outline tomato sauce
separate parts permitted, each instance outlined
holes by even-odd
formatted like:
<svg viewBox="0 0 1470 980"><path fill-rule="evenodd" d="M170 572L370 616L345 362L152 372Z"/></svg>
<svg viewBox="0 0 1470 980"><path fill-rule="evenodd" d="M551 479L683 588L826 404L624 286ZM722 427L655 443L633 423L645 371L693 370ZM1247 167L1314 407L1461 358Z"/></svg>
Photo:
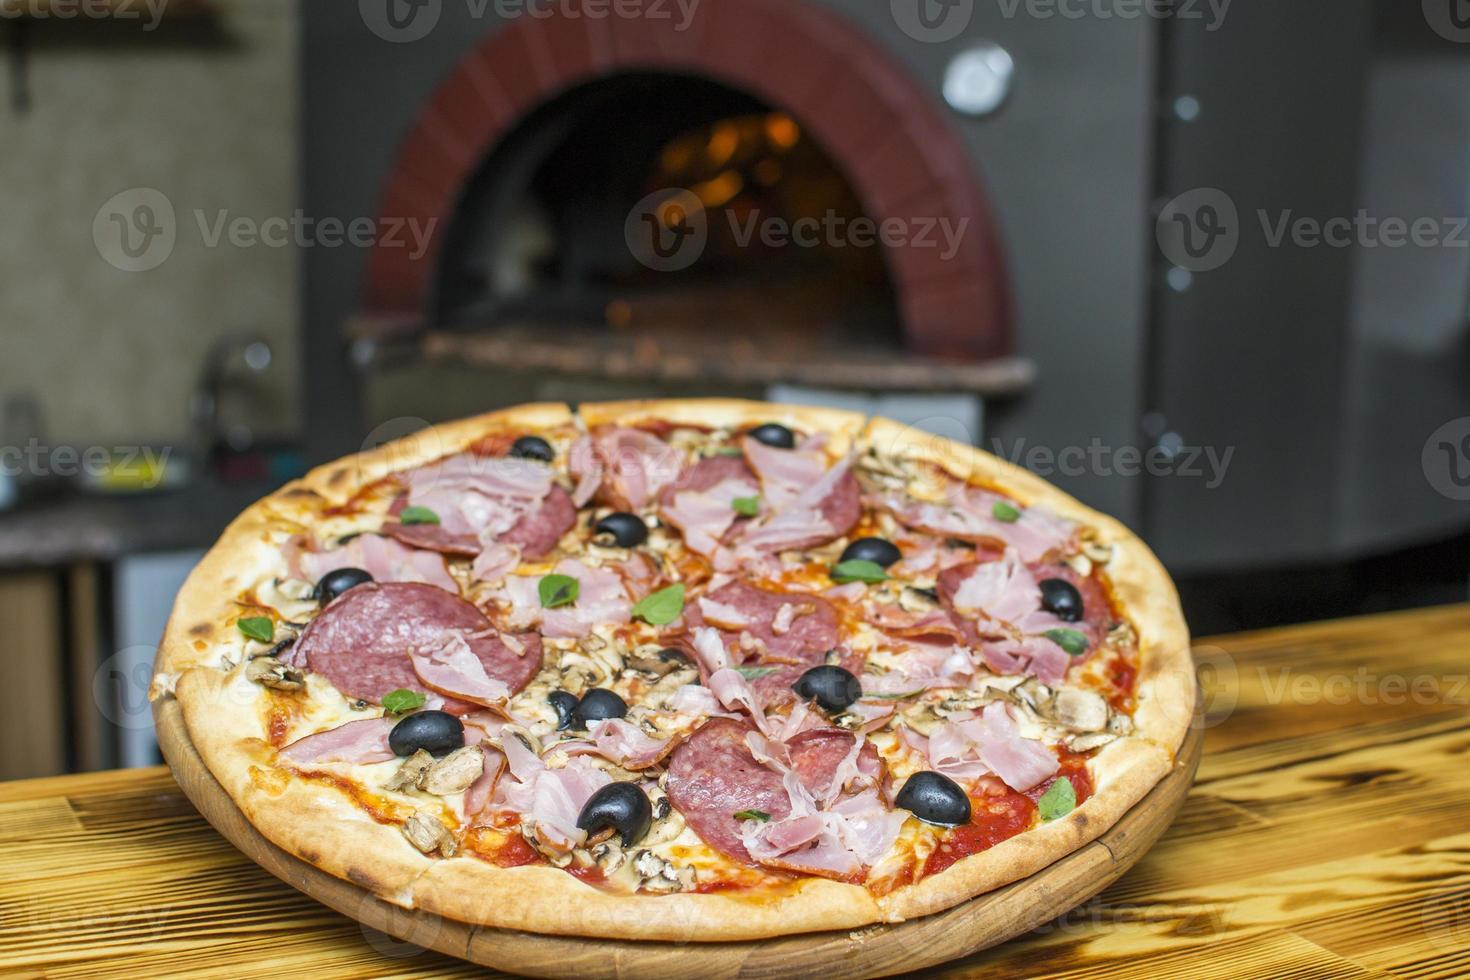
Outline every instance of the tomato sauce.
<svg viewBox="0 0 1470 980"><path fill-rule="evenodd" d="M942 872L963 858L986 850L1033 827L1039 820L1036 801L1061 777L1072 781L1078 806L1093 794L1093 785L1086 767L1087 756L1062 750L1060 754L1060 767L1056 775L1023 794L996 782L983 781L972 799L972 819L970 823L949 831L925 861L922 874L928 876Z"/></svg>
<svg viewBox="0 0 1470 980"><path fill-rule="evenodd" d="M516 831L507 832L488 827L474 827L466 835L462 846L499 867L516 867L543 862L542 856Z"/></svg>

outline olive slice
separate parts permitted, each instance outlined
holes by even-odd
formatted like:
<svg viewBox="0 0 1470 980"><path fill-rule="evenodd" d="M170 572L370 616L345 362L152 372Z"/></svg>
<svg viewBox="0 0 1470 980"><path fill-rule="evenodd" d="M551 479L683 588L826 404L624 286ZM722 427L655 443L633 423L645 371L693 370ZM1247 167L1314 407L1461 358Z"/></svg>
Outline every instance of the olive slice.
<svg viewBox="0 0 1470 980"><path fill-rule="evenodd" d="M921 821L939 826L954 827L969 823L972 815L971 803L963 788L948 777L933 771L920 771L909 777L894 799L894 807L908 810Z"/></svg>
<svg viewBox="0 0 1470 980"><path fill-rule="evenodd" d="M1043 609L1051 612L1064 621L1069 622L1079 622L1085 613L1083 600L1077 588L1065 580L1057 578L1042 579L1038 584L1041 594Z"/></svg>
<svg viewBox="0 0 1470 980"><path fill-rule="evenodd" d="M426 750L436 757L441 757L465 744L464 726L459 718L439 710L424 710L406 716L391 729L388 737L389 747L397 757L407 757L419 749Z"/></svg>
<svg viewBox="0 0 1470 980"><path fill-rule="evenodd" d="M558 719L557 731L564 730L572 724L575 710L578 704L576 696L565 690L554 690L548 696L548 701L556 712Z"/></svg>
<svg viewBox="0 0 1470 980"><path fill-rule="evenodd" d="M854 560L872 561L885 569L903 558L901 552L894 544L883 538L877 537L863 537L855 540L844 549L839 558L839 563Z"/></svg>
<svg viewBox="0 0 1470 980"><path fill-rule="evenodd" d="M527 435L516 439L510 448L509 455L516 458L529 459L547 463L553 462L555 455L554 450L546 440L540 437Z"/></svg>
<svg viewBox="0 0 1470 980"><path fill-rule="evenodd" d="M777 423L767 423L749 430L747 434L757 441L774 448L789 449L794 449L796 444L795 435L790 429Z"/></svg>
<svg viewBox="0 0 1470 980"><path fill-rule="evenodd" d="M630 846L646 835L652 824L652 807L645 793L633 782L620 781L611 783L594 792L580 811L576 825L591 837L610 828L619 834L624 847Z"/></svg>
<svg viewBox="0 0 1470 980"><path fill-rule="evenodd" d="M833 665L821 665L810 669L803 673L793 685L794 692L804 700L814 701L827 712L841 712L862 696L861 685L857 677L843 668Z"/></svg>
<svg viewBox="0 0 1470 980"><path fill-rule="evenodd" d="M353 587L373 581L372 575L363 569L352 567L344 567L327 572L317 583L314 590L314 595L323 606L329 603Z"/></svg>
<svg viewBox="0 0 1470 980"><path fill-rule="evenodd" d="M587 723L608 719L625 717L629 708L624 700L613 691L601 688L592 688L585 693L571 715L571 726L579 729L587 727Z"/></svg>
<svg viewBox="0 0 1470 980"><path fill-rule="evenodd" d="M625 512L616 512L607 515L596 522L594 529L598 543L608 542L619 547L631 548L643 543L648 537L648 527L638 515Z"/></svg>

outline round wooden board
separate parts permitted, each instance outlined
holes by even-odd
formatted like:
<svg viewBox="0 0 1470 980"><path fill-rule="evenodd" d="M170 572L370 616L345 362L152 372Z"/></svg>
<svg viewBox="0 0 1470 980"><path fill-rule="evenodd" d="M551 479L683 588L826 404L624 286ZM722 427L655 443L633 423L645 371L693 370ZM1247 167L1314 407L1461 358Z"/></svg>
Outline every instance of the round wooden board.
<svg viewBox="0 0 1470 980"><path fill-rule="evenodd" d="M166 697L153 704L158 742L180 786L206 819L248 857L287 883L337 911L399 939L506 972L542 977L577 977L651 980L662 978L786 978L793 975L822 975L824 980L884 976L943 963L993 946L1056 918L1095 895L1129 869L1169 827L1185 800L1201 755L1203 729L1196 725L1190 729L1173 770L1142 800L1097 839L1033 875L936 914L894 925L877 925L854 931L800 934L757 941L710 943L663 943L545 935L474 926L393 905L286 852L266 839L249 823L204 764L190 740L177 701Z"/></svg>

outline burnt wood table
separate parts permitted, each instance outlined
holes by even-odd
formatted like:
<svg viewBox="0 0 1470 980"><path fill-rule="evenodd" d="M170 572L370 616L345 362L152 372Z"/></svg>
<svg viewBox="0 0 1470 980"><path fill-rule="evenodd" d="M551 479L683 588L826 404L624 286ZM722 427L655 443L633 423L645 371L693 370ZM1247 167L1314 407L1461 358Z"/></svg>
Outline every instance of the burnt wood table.
<svg viewBox="0 0 1470 980"><path fill-rule="evenodd" d="M1020 939L930 973L937 976L1459 977L1470 970L1470 605L1202 639L1196 647L1208 707L1206 745L1195 788L1174 827L1140 863L1096 899ZM484 976L485 971L372 931L311 901L245 859L198 816L164 768L0 783L0 976L429 977Z"/></svg>

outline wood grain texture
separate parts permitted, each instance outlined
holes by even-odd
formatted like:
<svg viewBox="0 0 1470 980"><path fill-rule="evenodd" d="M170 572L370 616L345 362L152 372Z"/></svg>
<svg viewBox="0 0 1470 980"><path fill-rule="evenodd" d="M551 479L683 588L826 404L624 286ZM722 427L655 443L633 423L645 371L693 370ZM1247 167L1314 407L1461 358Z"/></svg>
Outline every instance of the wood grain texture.
<svg viewBox="0 0 1470 980"><path fill-rule="evenodd" d="M1470 975L1470 666L1470 605L1216 638L1199 644L1209 724L1197 782L1174 826L1132 869L1093 900L1007 943L927 972L933 976L1124 977L1456 977ZM405 943L327 909L258 868L202 820L165 769L151 769L9 783L0 794L0 971L8 975L83 976L459 977L487 975L484 969Z"/></svg>

